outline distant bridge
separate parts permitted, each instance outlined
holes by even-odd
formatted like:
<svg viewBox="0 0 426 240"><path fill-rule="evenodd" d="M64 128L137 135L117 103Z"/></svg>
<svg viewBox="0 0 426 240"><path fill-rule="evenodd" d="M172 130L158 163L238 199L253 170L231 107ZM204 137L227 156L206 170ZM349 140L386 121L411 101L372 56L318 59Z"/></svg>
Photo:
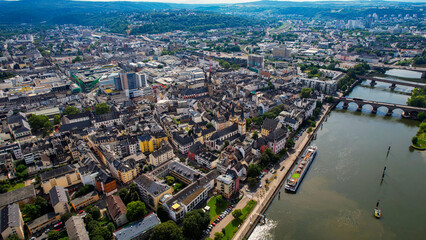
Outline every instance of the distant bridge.
<svg viewBox="0 0 426 240"><path fill-rule="evenodd" d="M403 110L402 117L416 119L418 113L422 112L426 113L426 108L416 107L404 105L387 103L382 102L370 101L365 100L357 98L352 98L336 97L334 98L338 103L343 102L343 109L347 109L349 105L349 103L353 103L357 104L357 111L362 111L362 110L365 105L369 105L372 106L372 114L376 114L379 107L383 107L387 108L387 112L386 114L387 116L391 116L394 110L399 109Z"/></svg>
<svg viewBox="0 0 426 240"><path fill-rule="evenodd" d="M378 68L387 69L400 69L414 71L422 73L421 78L426 78L426 68L422 67L411 67L407 66L391 65L387 65L379 63L375 63L377 64L368 64L374 69L380 69Z"/></svg>
<svg viewBox="0 0 426 240"><path fill-rule="evenodd" d="M393 84L388 88L395 89L396 85L400 85L405 86L417 88L423 88L426 84L414 82L404 81L400 81L387 79L383 79L370 77L360 76L358 74L357 78L363 80L369 80L371 81L370 84L372 87L377 84L375 83L378 82L383 82Z"/></svg>

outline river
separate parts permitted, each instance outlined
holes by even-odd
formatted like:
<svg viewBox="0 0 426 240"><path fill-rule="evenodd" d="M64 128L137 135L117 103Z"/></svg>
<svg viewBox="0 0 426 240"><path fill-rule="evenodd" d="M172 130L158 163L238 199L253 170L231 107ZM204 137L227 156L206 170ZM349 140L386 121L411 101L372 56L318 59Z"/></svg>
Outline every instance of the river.
<svg viewBox="0 0 426 240"><path fill-rule="evenodd" d="M317 133L317 139L311 143L318 146L318 153L296 194L286 194L282 188L281 199L275 198L266 213L266 224L257 226L248 240L269 239L304 239L423 239L426 235L426 152L409 150L410 141L417 131L418 122L401 118L397 112L391 117L384 116L386 109L379 109L378 115L371 114L366 106L362 112L355 112L356 106L350 105L348 110L337 109L331 112L327 121ZM408 97L404 92L408 92L412 89L402 87L399 91L391 92L384 83L373 88L358 85L349 96L372 100L401 104L405 104ZM381 200L382 217L379 221L373 217L373 210L378 199ZM384 182L380 186L380 181L384 165L387 169ZM390 156L386 159L387 146L391 146Z"/></svg>

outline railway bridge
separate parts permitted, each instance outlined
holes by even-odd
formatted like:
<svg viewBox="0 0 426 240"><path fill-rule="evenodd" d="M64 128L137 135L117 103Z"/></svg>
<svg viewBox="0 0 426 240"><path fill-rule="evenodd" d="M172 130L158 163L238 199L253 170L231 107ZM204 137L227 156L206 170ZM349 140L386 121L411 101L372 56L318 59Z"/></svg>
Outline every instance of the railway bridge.
<svg viewBox="0 0 426 240"><path fill-rule="evenodd" d="M365 100L357 98L336 97L334 98L338 103L343 102L343 109L347 109L349 107L349 103L355 103L357 106L357 111L362 111L363 107L369 104L372 108L372 114L376 114L378 110L378 108L383 107L387 108L387 112L386 114L387 116L391 116L394 111L398 109L402 110L402 117L407 118L416 119L418 113L422 112L426 113L426 108L417 107L397 104L395 104L380 102Z"/></svg>

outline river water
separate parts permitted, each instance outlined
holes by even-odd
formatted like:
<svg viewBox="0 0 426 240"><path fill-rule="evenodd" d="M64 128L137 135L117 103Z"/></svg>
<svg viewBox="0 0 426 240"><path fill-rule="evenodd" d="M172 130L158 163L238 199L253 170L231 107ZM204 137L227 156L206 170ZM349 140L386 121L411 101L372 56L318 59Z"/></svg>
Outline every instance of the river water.
<svg viewBox="0 0 426 240"><path fill-rule="evenodd" d="M268 239L290 239L295 240L320 239L425 239L426 233L426 152L409 150L410 141L417 131L418 122L399 118L401 114L397 112L391 117L384 116L386 109L380 109L377 115L370 114L366 106L362 112L355 112L356 106L351 104L348 110L335 109L317 133L317 139L311 143L318 146L318 153L296 194L288 194L281 190L281 199L276 198L266 212L266 224L257 226L249 240ZM387 85L372 87L357 86L349 97L356 97L399 104L405 104L408 97L404 92L409 92L411 88L402 88L395 92L390 92ZM379 221L373 217L373 210L378 199L381 200L382 217ZM379 184L384 166L387 167L384 183ZM386 159L387 146L391 146L390 156Z"/></svg>

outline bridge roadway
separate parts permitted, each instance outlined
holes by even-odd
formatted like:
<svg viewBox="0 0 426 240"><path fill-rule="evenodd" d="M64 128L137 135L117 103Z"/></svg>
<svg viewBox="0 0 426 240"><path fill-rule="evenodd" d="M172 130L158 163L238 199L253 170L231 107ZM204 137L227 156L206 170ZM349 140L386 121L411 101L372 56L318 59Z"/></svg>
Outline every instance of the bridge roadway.
<svg viewBox="0 0 426 240"><path fill-rule="evenodd" d="M418 113L422 112L426 113L426 108L417 107L404 105L395 104L380 102L372 101L368 101L356 98L354 98L334 97L335 101L338 101L338 103L343 102L343 109L347 109L349 105L349 103L353 103L357 104L357 111L362 111L362 109L364 105L368 105L372 106L372 114L376 114L379 107L386 107L388 111L387 111L386 115L390 117L395 109L400 109L403 111L402 116L405 118L411 118L416 119Z"/></svg>
<svg viewBox="0 0 426 240"><path fill-rule="evenodd" d="M422 67L411 67L407 66L391 65L387 65L378 63L374 64L374 63L369 65L372 67L379 68L390 68L407 70L421 72L423 73L426 72L426 68Z"/></svg>
<svg viewBox="0 0 426 240"><path fill-rule="evenodd" d="M358 79L366 80L370 80L371 81L370 85L374 86L375 84L375 82L383 82L393 84L389 87L391 88L395 88L396 85L408 86L410 87L419 88L423 88L426 84L414 82L403 81L399 81L386 79L382 79L370 77L361 76L357 76Z"/></svg>

